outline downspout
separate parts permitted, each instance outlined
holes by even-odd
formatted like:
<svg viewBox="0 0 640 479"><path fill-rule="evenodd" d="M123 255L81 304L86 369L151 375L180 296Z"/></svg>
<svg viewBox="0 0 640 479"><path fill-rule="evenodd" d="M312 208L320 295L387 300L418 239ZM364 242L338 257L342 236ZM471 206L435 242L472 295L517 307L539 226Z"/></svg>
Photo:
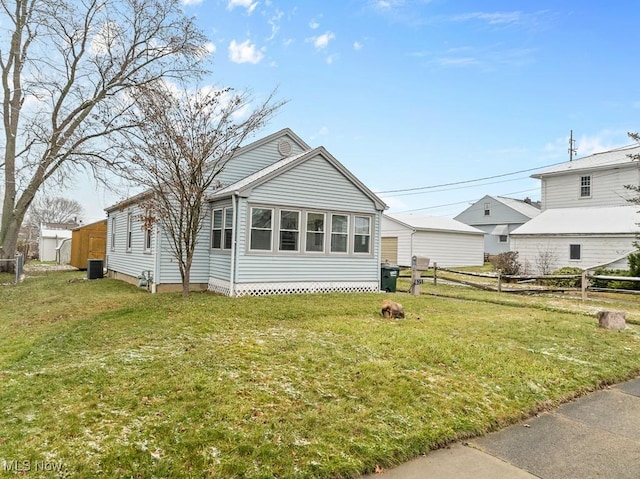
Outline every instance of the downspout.
<svg viewBox="0 0 640 479"><path fill-rule="evenodd" d="M232 195L232 222L233 226L232 231L232 242L230 268L230 275L229 296L234 298L235 294L236 263L237 236L238 226L238 213L239 199L238 192L234 192Z"/></svg>

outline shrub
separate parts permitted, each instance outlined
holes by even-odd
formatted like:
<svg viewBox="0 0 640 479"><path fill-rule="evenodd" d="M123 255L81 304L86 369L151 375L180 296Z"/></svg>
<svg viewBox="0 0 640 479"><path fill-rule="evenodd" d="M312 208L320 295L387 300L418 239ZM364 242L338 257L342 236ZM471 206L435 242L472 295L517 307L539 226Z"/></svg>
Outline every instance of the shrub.
<svg viewBox="0 0 640 479"><path fill-rule="evenodd" d="M521 267L520 263L517 260L518 252L509 251L511 252L506 252L490 257L490 261L492 265L494 270L499 271L506 275L516 275L520 273Z"/></svg>
<svg viewBox="0 0 640 479"><path fill-rule="evenodd" d="M620 276L622 280L598 279L591 279L591 286L596 288L619 289L628 289L635 290L640 289L640 282L624 281L622 278L626 276L637 276L626 270L617 270L611 269L599 268L594 271L593 275L612 276Z"/></svg>
<svg viewBox="0 0 640 479"><path fill-rule="evenodd" d="M581 287L581 277L583 270L579 268L575 267L564 267L557 270L552 273L554 275L579 275L581 276L576 278L560 279L546 279L542 282L546 285L561 288L577 288Z"/></svg>

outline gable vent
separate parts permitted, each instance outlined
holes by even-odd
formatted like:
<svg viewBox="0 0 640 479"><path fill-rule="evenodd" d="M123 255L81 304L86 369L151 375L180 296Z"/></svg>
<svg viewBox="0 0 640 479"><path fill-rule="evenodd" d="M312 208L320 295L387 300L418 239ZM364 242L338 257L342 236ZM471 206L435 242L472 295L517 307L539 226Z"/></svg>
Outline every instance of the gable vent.
<svg viewBox="0 0 640 479"><path fill-rule="evenodd" d="M291 143L287 140L286 139L282 139L278 144L277 149L278 147L278 151L283 157L287 157L291 154L292 150L292 146Z"/></svg>

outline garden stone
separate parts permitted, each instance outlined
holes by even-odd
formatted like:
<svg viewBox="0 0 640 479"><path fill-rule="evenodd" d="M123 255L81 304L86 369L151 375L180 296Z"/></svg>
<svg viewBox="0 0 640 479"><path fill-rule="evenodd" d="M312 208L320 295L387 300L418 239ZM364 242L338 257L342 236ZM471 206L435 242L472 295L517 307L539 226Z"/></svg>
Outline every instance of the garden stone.
<svg viewBox="0 0 640 479"><path fill-rule="evenodd" d="M616 311L599 311L598 316L599 326L606 329L615 330L621 330L625 329L626 325L626 316L624 312Z"/></svg>

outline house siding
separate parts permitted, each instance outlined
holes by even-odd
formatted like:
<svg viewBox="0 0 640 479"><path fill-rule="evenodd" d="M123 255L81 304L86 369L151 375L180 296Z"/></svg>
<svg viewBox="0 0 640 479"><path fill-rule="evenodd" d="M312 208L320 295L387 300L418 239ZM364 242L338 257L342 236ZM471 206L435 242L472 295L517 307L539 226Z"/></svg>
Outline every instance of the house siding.
<svg viewBox="0 0 640 479"><path fill-rule="evenodd" d="M626 255L635 249L632 244L635 240L635 235L547 235L543 237L531 235L511 235L511 250L518 252L518 260L528 274L539 274L543 273L540 263L543 263L542 258L550 258L549 269L546 273L565 267L574 267L586 269L602 266L614 269L628 269ZM571 244L579 244L581 248L581 260L570 260L569 251Z"/></svg>
<svg viewBox="0 0 640 479"><path fill-rule="evenodd" d="M139 218L142 214L142 210L136 206L109 212L107 226L106 266L109 271L115 271L136 278L144 271L155 271L155 264L156 242L152 240L152 249L145 253L144 246L144 236L143 223ZM131 250L127 252L127 223L129 214L132 214L132 235ZM112 244L112 218L115 218L116 226L115 245ZM154 228L153 237L157 234L158 229Z"/></svg>
<svg viewBox="0 0 640 479"><path fill-rule="evenodd" d="M521 225L531 218L490 197L485 197L472 205L467 209L453 218L470 226L478 227L482 225L515 224ZM484 203L489 203L489 215L484 215Z"/></svg>
<svg viewBox="0 0 640 479"><path fill-rule="evenodd" d="M337 206L349 211L364 212L374 212L374 204L352 183L319 155L306 161L297 167L282 174L268 182L254 189L251 195L252 202L268 204L276 202L285 205L296 205L297 207L327 209L335 210Z"/></svg>
<svg viewBox="0 0 640 479"><path fill-rule="evenodd" d="M278 145L284 138L291 144L291 152L288 156L293 156L305 151L294 139L287 135L283 135L245 153L241 153L231 159L225 166L218 179L224 186L234 183L282 159L283 155L278 150Z"/></svg>
<svg viewBox="0 0 640 479"><path fill-rule="evenodd" d="M208 283L210 268L210 245L209 241L210 235L209 231L211 227L211 215L207 214L204 218L201 230L199 234L194 252L194 256L190 272L190 282L204 284ZM169 239L164 233L161 238L160 255L159 268L160 266L159 277L161 284L178 284L182 282L178 265L170 246Z"/></svg>
<svg viewBox="0 0 640 479"><path fill-rule="evenodd" d="M639 169L635 165L631 167L626 166L607 170L584 171L574 172L570 174L546 177L542 179L542 209L557 208L629 205L628 200L634 196L634 192L627 189L623 185L636 185L640 183ZM580 198L580 177L591 175L591 197Z"/></svg>

